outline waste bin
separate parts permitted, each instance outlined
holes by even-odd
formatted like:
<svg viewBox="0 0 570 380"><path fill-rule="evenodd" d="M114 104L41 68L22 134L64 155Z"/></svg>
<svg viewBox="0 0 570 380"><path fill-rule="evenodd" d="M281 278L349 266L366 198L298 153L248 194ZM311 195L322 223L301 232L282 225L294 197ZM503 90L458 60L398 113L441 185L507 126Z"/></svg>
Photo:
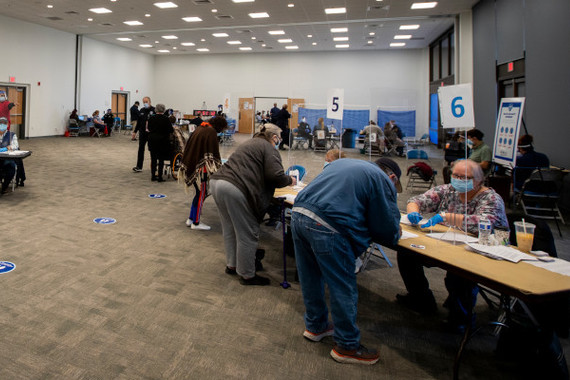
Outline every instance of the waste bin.
<svg viewBox="0 0 570 380"><path fill-rule="evenodd" d="M343 134L342 137L342 147L345 148L355 148L355 145L356 131L352 129L345 129Z"/></svg>

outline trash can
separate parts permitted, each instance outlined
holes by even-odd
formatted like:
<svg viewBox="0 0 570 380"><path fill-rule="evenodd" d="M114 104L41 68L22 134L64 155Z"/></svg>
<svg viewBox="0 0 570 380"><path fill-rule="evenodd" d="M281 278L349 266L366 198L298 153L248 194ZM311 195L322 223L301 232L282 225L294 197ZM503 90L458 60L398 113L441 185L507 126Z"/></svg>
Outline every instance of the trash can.
<svg viewBox="0 0 570 380"><path fill-rule="evenodd" d="M342 137L342 147L345 148L355 148L356 131L352 129L345 129L343 134Z"/></svg>

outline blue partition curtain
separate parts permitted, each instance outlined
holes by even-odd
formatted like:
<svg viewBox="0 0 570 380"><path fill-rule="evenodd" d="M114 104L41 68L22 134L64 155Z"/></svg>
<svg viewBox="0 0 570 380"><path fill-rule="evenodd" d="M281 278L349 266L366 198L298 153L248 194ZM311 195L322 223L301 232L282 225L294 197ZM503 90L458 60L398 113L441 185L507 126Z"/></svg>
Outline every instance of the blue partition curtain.
<svg viewBox="0 0 570 380"><path fill-rule="evenodd" d="M391 120L394 120L396 124L401 130L404 136L411 137L416 137L416 111L387 111L378 109L377 114L378 125L382 127Z"/></svg>
<svg viewBox="0 0 570 380"><path fill-rule="evenodd" d="M345 109L343 112L343 118L342 125L343 129L352 129L359 132L366 126L369 124L370 113L369 110L349 110ZM319 118L324 118L325 125L329 126L334 125L334 126L340 134L341 121L326 118L326 109L309 109L300 107L298 111L299 122L304 116L306 119L308 124L313 128L316 126Z"/></svg>
<svg viewBox="0 0 570 380"><path fill-rule="evenodd" d="M435 93L430 95L430 110L429 133L429 138L430 142L437 145L438 143L438 136L439 114L439 108L438 95L439 94Z"/></svg>

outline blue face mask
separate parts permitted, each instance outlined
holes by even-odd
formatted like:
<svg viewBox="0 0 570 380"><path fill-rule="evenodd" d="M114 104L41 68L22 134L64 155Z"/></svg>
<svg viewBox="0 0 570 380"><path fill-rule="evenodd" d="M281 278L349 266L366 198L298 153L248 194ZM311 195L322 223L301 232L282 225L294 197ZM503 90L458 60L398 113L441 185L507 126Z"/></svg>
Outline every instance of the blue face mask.
<svg viewBox="0 0 570 380"><path fill-rule="evenodd" d="M452 187L456 189L456 191L460 192L461 193L466 193L474 189L473 181L472 179L464 180L466 179L461 179L451 178L451 183Z"/></svg>
<svg viewBox="0 0 570 380"><path fill-rule="evenodd" d="M0 124L0 131L5 132L7 129L7 124Z"/></svg>
<svg viewBox="0 0 570 380"><path fill-rule="evenodd" d="M467 142L468 147L472 149L474 144L473 143L472 141L468 139Z"/></svg>

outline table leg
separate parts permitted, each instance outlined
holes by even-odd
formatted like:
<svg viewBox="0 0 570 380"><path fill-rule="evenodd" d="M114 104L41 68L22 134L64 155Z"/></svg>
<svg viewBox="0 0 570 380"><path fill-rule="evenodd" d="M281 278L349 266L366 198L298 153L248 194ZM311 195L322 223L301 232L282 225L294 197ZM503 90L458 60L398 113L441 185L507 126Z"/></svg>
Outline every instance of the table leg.
<svg viewBox="0 0 570 380"><path fill-rule="evenodd" d="M286 257L286 235L285 212L285 205L284 198L282 198L281 200L280 198L281 206L281 217L283 245L283 280L284 281L279 284L285 289L289 288L291 286L288 282L287 280L286 263L287 258Z"/></svg>

